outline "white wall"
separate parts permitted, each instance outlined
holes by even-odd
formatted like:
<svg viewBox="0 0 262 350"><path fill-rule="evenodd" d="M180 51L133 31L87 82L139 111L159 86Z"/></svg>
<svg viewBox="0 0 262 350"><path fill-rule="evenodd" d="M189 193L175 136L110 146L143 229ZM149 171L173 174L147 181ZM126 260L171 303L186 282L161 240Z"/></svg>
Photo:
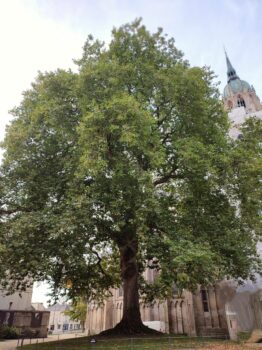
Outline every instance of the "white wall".
<svg viewBox="0 0 262 350"><path fill-rule="evenodd" d="M232 111L228 113L229 118L232 124L232 126L229 132L229 135L233 138L238 138L236 137L240 134L239 129L242 123L243 123L250 117L254 117L254 116L260 119L262 119L262 110L252 113L246 113L246 111L244 107L239 107L232 110Z"/></svg>
<svg viewBox="0 0 262 350"><path fill-rule="evenodd" d="M78 321L71 320L69 316L65 315L64 311L50 311L49 325L48 326L49 330L55 333L63 333L72 331L76 331L80 330L80 322ZM63 325L68 325L68 329L63 329ZM52 329L53 327L54 325L54 329Z"/></svg>

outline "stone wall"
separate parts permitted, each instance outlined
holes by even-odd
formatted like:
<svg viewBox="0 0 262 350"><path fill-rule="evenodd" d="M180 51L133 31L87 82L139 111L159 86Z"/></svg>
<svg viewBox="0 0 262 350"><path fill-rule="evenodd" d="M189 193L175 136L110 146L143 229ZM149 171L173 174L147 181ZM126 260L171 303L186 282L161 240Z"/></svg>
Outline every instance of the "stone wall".
<svg viewBox="0 0 262 350"><path fill-rule="evenodd" d="M230 112L231 110L239 108L238 103L239 98L241 98L245 101L246 109L245 107L246 111L247 114L256 112L262 110L262 107L260 101L258 97L254 91L245 91L247 92L242 92L233 94L227 98L224 98L224 104L226 111Z"/></svg>
<svg viewBox="0 0 262 350"><path fill-rule="evenodd" d="M37 337L47 337L47 330L49 319L50 312L46 311L31 311L9 310L0 310L0 326L3 325L13 326L17 328L21 335L29 333Z"/></svg>
<svg viewBox="0 0 262 350"><path fill-rule="evenodd" d="M250 303L253 310L254 316L254 328L262 330L262 289L261 289L257 291L250 296Z"/></svg>
<svg viewBox="0 0 262 350"><path fill-rule="evenodd" d="M0 310L32 310L31 304L32 294L32 288L28 288L27 290L20 293L21 292L16 292L10 295L5 295L6 291L0 288Z"/></svg>
<svg viewBox="0 0 262 350"><path fill-rule="evenodd" d="M228 328L226 314L225 309L225 305L227 301L231 300L235 292L233 288L226 283L221 283L215 286L205 289L205 297L206 308L203 307L203 302L200 288L193 294L194 314L195 318L196 330L196 334L199 336L228 336Z"/></svg>

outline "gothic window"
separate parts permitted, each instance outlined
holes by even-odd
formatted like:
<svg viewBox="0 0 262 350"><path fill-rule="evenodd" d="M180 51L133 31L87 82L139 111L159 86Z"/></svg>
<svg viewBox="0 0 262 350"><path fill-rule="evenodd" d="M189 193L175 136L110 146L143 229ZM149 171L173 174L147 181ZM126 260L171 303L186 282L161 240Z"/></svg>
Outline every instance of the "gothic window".
<svg viewBox="0 0 262 350"><path fill-rule="evenodd" d="M118 293L118 297L122 297L123 295L123 287L121 287L123 286L119 287Z"/></svg>
<svg viewBox="0 0 262 350"><path fill-rule="evenodd" d="M208 293L206 289L201 289L201 296L203 308L204 312L209 312L208 296Z"/></svg>
<svg viewBox="0 0 262 350"><path fill-rule="evenodd" d="M243 107L241 106L246 107L246 105L244 99L240 96L239 96L237 101L238 107Z"/></svg>
<svg viewBox="0 0 262 350"><path fill-rule="evenodd" d="M228 104L228 108L231 110L233 108L233 104L231 100L229 100L227 104Z"/></svg>

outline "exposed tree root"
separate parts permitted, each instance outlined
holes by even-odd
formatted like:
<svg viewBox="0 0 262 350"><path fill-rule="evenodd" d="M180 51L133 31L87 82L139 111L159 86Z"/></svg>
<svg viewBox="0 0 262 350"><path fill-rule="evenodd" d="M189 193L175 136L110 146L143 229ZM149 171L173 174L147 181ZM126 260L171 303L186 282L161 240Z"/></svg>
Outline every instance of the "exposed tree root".
<svg viewBox="0 0 262 350"><path fill-rule="evenodd" d="M113 328L103 331L98 335L101 336L131 336L138 335L136 336L146 335L159 336L163 335L163 333L150 328L146 326L142 323L137 323L135 322L131 324L122 320Z"/></svg>

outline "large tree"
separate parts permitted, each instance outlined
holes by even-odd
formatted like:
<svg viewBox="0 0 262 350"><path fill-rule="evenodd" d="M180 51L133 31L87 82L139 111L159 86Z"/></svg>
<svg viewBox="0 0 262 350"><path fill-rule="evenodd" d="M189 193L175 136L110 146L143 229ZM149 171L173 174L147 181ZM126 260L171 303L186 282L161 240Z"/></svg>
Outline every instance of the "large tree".
<svg viewBox="0 0 262 350"><path fill-rule="evenodd" d="M1 234L0 239L2 284L12 290L16 288L23 289L34 280L52 280L54 294L65 293L70 298L84 296L86 300L101 300L110 294L110 289L122 285L124 292L123 318L114 331L130 333L145 332L139 309L139 297L144 297L147 301L172 296L172 287L195 289L198 284L207 285L224 277L247 278L260 269L255 247L259 230L259 193L255 189L259 182L259 143L249 135L261 131L261 126L251 122L243 138L233 142L227 135L229 125L213 81L213 75L208 68L191 67L176 48L173 39L169 39L159 30L151 35L139 20L113 30L111 43L107 46L89 36L85 44L82 58L76 61L78 73L60 70L39 75L30 90L26 91L21 105L13 110L14 118L9 127L3 145L5 152L1 172ZM147 268L157 269L158 273L154 283L149 284L143 278L143 271Z"/></svg>

